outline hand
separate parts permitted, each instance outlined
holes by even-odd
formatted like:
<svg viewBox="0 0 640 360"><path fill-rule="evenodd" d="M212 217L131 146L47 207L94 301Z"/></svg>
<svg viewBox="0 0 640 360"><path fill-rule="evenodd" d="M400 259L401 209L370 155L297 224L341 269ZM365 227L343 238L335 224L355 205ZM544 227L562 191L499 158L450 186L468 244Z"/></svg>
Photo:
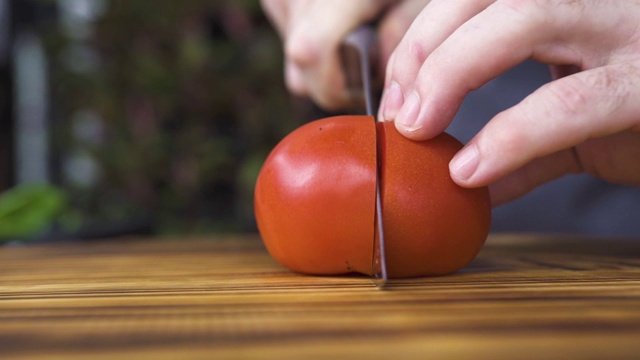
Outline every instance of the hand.
<svg viewBox="0 0 640 360"><path fill-rule="evenodd" d="M407 137L419 140L431 138L444 130L452 120L466 94L528 58L554 65L555 80L537 90L515 106L495 116L456 156L450 164L451 177L462 187L491 186L493 204L499 204L520 196L541 184L568 173L586 172L612 182L635 185L640 185L640 26L640 1L543 0L433 0L418 16L390 58L380 116L387 120L395 120L397 129ZM578 72L565 71L574 67Z"/></svg>
<svg viewBox="0 0 640 360"><path fill-rule="evenodd" d="M340 43L347 34L361 24L380 18L378 31L381 43L381 73L390 54L402 37L415 17L428 1L423 0L261 0L263 7L283 39L285 44L285 82L290 91L301 96L309 96L322 107L328 110L335 110L348 105L350 100L346 90L338 51Z"/></svg>

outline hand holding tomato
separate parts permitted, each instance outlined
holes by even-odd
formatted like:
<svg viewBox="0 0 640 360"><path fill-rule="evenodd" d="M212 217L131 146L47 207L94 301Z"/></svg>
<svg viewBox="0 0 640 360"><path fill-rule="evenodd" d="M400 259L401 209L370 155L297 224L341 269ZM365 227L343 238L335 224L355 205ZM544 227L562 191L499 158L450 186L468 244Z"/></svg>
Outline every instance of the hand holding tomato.
<svg viewBox="0 0 640 360"><path fill-rule="evenodd" d="M492 201L498 204L514 199L542 184L569 173L585 172L611 182L640 186L640 108L637 100L640 94L640 3L636 1L534 0L433 0L422 10L392 54L387 67L386 88L380 111L381 118L393 120L404 135L415 140L425 140L442 132L452 120L466 94L529 58L551 65L555 79L531 94L518 104L495 116L466 146L451 163L451 173L456 183L466 187L491 185Z"/></svg>
<svg viewBox="0 0 640 360"><path fill-rule="evenodd" d="M376 160L376 136L382 147L382 200L388 272L394 278L447 274L462 268L474 258L484 243L490 227L491 206L487 188L465 189L455 184L449 176L448 163L462 145L450 135L442 134L428 141L417 142L406 139L397 132L392 123L379 123L377 135L375 120L369 116L340 116L312 122L301 127L282 140L266 160L256 184L255 207L257 223L265 245L274 258L293 271L312 274L340 274L352 272L372 274L375 204Z"/></svg>

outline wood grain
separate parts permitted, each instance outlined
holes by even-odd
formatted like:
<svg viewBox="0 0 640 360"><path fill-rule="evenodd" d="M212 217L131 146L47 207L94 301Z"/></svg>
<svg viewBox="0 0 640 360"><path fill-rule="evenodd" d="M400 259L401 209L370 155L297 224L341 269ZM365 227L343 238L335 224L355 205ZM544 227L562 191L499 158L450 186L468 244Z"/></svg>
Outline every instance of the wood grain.
<svg viewBox="0 0 640 360"><path fill-rule="evenodd" d="M207 239L115 239L103 242L84 242L6 247L0 248L0 358L92 359L126 357L139 359L188 358L359 358L502 359L577 358L581 359L640 358L640 240L508 235L492 236L478 258L467 268L451 276L394 281L387 291L378 291L368 277L315 277L292 274L271 260L256 235Z"/></svg>

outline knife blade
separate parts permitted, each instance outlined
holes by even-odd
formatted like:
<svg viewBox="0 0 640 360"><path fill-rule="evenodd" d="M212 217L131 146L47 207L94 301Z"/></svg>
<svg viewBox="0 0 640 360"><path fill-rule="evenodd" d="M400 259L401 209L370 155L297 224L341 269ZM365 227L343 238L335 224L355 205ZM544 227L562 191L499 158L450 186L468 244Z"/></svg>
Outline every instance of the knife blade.
<svg viewBox="0 0 640 360"><path fill-rule="evenodd" d="M377 35L374 28L369 25L363 25L350 33L346 36L341 47L341 55L345 73L346 86L350 96L356 105L364 109L366 114L372 116L374 122L376 122L377 103L373 87L373 66L377 43ZM376 184L374 230L372 265L372 276L374 283L379 289L383 289L388 281L386 261L381 186L381 145L377 135L376 138ZM376 136L382 128L376 123Z"/></svg>

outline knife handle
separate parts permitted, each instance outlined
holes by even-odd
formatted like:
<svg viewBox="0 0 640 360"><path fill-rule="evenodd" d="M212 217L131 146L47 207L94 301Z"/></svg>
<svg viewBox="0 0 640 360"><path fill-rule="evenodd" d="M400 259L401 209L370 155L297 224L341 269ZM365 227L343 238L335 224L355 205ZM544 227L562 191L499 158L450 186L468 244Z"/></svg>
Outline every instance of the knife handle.
<svg viewBox="0 0 640 360"><path fill-rule="evenodd" d="M340 50L340 54L344 71L346 86L349 96L358 108L364 108L367 115L375 116L375 112L377 108L377 97L374 93L374 71L377 59L378 47L377 33L371 25L362 25L347 35L342 42Z"/></svg>

